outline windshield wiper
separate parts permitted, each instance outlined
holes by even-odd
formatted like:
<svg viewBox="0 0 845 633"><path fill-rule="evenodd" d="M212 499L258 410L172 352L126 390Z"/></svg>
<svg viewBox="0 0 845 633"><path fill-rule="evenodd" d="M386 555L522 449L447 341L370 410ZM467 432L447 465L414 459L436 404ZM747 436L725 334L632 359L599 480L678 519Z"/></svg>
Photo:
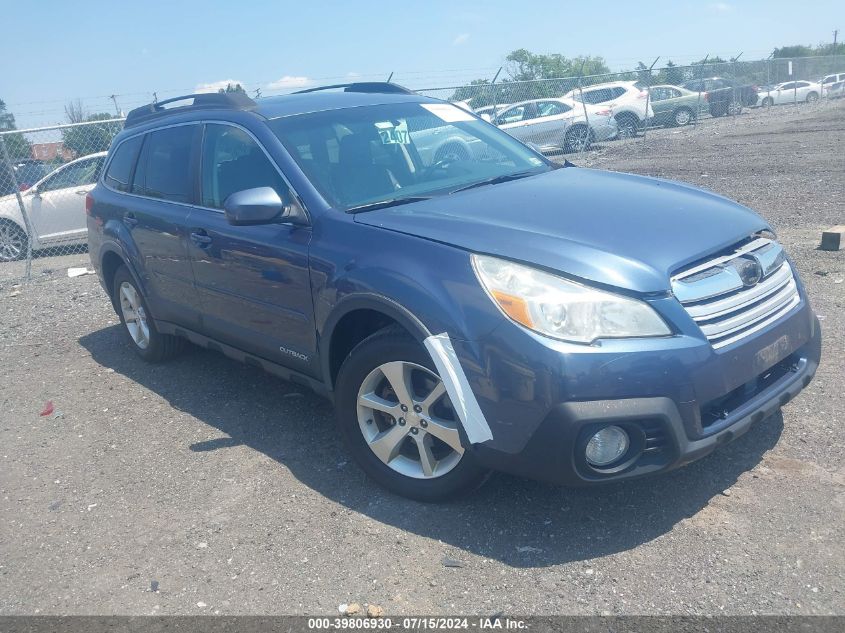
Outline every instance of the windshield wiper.
<svg viewBox="0 0 845 633"><path fill-rule="evenodd" d="M403 204L423 201L431 199L431 196L409 196L407 197L389 199L351 207L346 210L346 213L357 213L386 208Z"/></svg>
<svg viewBox="0 0 845 633"><path fill-rule="evenodd" d="M533 171L524 171L501 175L484 180L461 187L450 192L450 194L463 191L482 186L498 184L515 180L534 175L538 172Z"/></svg>

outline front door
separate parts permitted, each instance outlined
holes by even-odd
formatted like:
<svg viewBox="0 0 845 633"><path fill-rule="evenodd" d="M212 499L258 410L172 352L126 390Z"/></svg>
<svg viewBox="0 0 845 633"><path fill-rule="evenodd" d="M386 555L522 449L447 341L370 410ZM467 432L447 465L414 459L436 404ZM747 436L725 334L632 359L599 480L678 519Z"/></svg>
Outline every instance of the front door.
<svg viewBox="0 0 845 633"><path fill-rule="evenodd" d="M30 221L42 247L85 242L87 238L87 230L85 210L85 197L94 186L98 178L105 157L100 155L79 159L62 167L41 181L28 197L30 201L29 209Z"/></svg>
<svg viewBox="0 0 845 633"><path fill-rule="evenodd" d="M188 246L192 261L196 283L203 305L203 329L209 336L247 352L316 376L318 365L308 260L311 228L284 223L250 226L233 226L228 223L222 209L226 198L237 191L266 186L274 188L286 204L296 204L295 198L275 165L254 138L240 127L223 124L206 124L201 156L201 209L193 209L189 222L190 230Z"/></svg>

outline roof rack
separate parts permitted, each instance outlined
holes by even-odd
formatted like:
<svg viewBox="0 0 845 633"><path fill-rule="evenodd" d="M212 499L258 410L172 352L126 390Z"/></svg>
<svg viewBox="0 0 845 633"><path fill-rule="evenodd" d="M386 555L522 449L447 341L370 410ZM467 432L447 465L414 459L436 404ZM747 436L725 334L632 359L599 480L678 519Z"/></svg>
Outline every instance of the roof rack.
<svg viewBox="0 0 845 633"><path fill-rule="evenodd" d="M206 93L186 95L144 105L130 111L127 116L124 127L128 128L158 117L199 109L222 109L249 110L256 106L256 102L243 93L239 92L232 92L228 93ZM190 104L177 107L165 108L164 105L188 100L193 100Z"/></svg>
<svg viewBox="0 0 845 633"><path fill-rule="evenodd" d="M388 82L354 82L356 83L339 84L323 86L301 90L292 94L301 94L334 89L341 89L345 92L370 93L414 94L413 91L394 83Z"/></svg>

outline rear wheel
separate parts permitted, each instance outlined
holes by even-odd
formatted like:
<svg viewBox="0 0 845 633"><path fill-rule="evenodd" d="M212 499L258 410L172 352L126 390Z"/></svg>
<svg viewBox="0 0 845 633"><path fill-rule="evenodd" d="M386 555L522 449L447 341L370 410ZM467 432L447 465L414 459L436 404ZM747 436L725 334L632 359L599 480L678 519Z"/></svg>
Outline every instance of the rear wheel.
<svg viewBox="0 0 845 633"><path fill-rule="evenodd" d="M818 101L819 97L818 93L814 92L810 92L807 96L806 99L807 103L814 103Z"/></svg>
<svg viewBox="0 0 845 633"><path fill-rule="evenodd" d="M26 256L28 248L28 238L26 232L16 224L10 221L0 221L0 262L8 262L21 259Z"/></svg>
<svg viewBox="0 0 845 633"><path fill-rule="evenodd" d="M563 148L565 152L577 152L586 151L590 146L592 142L592 135L586 126L582 125L575 125L566 132L564 139Z"/></svg>
<svg viewBox="0 0 845 633"><path fill-rule="evenodd" d="M459 419L428 353L403 330L388 328L375 333L357 345L343 363L337 379L336 407L339 429L352 455L368 475L381 485L397 494L422 501L439 501L471 491L483 483L489 473L476 463L471 453L465 450L461 439Z"/></svg>
<svg viewBox="0 0 845 633"><path fill-rule="evenodd" d="M682 127L687 125L693 121L694 116L692 111L688 108L679 108L674 112L673 117L673 121L674 125L678 127Z"/></svg>
<svg viewBox="0 0 845 633"><path fill-rule="evenodd" d="M141 358L150 362L160 362L175 356L184 347L184 340L174 336L159 333L152 319L146 302L129 271L124 265L115 272L113 286L114 304L126 334L132 347Z"/></svg>
<svg viewBox="0 0 845 633"><path fill-rule="evenodd" d="M631 114L619 114L616 118L618 126L618 138L622 139L635 138L637 135L640 127L640 123L637 117Z"/></svg>

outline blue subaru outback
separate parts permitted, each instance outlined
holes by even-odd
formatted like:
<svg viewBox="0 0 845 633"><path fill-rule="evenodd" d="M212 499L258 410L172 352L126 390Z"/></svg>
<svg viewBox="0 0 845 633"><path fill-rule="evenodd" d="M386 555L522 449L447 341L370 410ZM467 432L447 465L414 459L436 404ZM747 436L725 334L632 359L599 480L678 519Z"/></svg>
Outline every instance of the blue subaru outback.
<svg viewBox="0 0 845 633"><path fill-rule="evenodd" d="M680 183L556 164L468 111L390 84L358 83L254 101L241 94L195 95L132 110L123 132L114 140L100 181L87 200L91 258L133 348L145 361L164 361L190 341L310 388L334 401L340 431L357 462L375 481L404 496L434 501L472 490L494 469L570 485L608 482L667 471L702 457L772 414L810 382L819 363L821 334L801 282L769 226L756 213L725 198Z"/></svg>

